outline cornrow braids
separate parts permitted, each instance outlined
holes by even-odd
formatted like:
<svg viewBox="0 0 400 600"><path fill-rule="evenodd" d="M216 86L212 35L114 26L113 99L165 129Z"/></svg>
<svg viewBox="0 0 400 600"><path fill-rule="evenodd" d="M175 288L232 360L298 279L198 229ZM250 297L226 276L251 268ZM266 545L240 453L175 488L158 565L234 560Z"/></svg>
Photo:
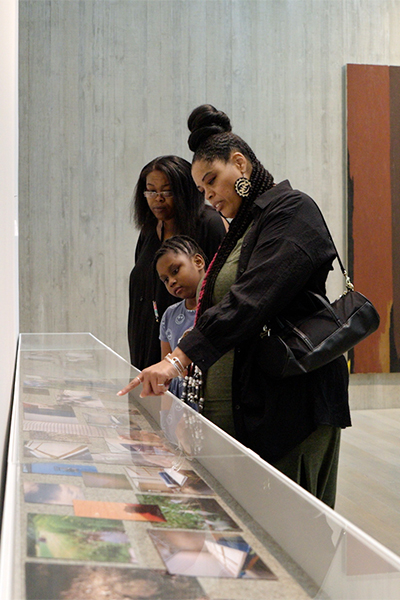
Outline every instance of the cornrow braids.
<svg viewBox="0 0 400 600"><path fill-rule="evenodd" d="M205 254L195 240L188 236L184 235L174 236L165 240L155 254L153 262L154 266L155 267L159 259L170 251L177 254L182 253L192 257L197 254L201 255L204 260L206 265L208 264L208 260Z"/></svg>
<svg viewBox="0 0 400 600"><path fill-rule="evenodd" d="M256 198L273 186L274 182L273 176L267 171L256 157L251 149L247 147L248 152L252 165L252 172L250 177L251 187L250 193L248 197L244 198L237 214L230 224L229 230L208 269L200 293L198 306L196 314L196 323L199 318L208 308L212 306L212 298L216 279L227 259L238 241L244 234L251 222L253 217L251 209Z"/></svg>

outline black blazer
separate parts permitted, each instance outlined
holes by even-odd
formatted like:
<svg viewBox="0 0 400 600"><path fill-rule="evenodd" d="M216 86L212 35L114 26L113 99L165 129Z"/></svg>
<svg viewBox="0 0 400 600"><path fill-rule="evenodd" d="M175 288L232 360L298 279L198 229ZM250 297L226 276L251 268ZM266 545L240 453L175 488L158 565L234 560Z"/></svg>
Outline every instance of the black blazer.
<svg viewBox="0 0 400 600"><path fill-rule="evenodd" d="M292 189L288 181L284 181L260 196L254 203L254 221L243 242L236 281L222 301L209 309L202 315L195 329L180 342L179 346L201 369L206 370L231 348L235 348L235 358L232 379L233 396L232 405L237 438L269 461L277 460L302 441L321 423L342 427L350 425L348 401L348 369L343 357L312 373L282 380L275 380L266 377L257 361L257 346L263 325L281 314L294 321L300 316L312 312L305 290L309 289L325 294L325 282L335 256L335 251L319 211L313 200L304 193Z"/></svg>

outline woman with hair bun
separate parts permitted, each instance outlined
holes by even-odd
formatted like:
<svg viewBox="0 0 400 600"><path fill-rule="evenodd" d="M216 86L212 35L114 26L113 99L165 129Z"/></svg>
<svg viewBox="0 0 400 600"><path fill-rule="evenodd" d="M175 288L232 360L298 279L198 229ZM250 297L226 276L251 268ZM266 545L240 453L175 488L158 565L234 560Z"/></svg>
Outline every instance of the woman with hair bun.
<svg viewBox="0 0 400 600"><path fill-rule="evenodd" d="M134 192L131 207L131 217L140 231L135 253L135 265L130 275L129 292L128 338L131 363L141 370L161 359L159 336L160 321L166 308L179 300L169 294L159 279L153 266L153 260L163 241L177 234L186 234L192 236L211 261L226 232L225 224L218 213L210 206L205 206L204 199L195 186L191 174L191 164L179 156L168 155L158 157L143 167Z"/></svg>
<svg viewBox="0 0 400 600"><path fill-rule="evenodd" d="M120 395L143 383L142 396L162 394L177 371L193 363L202 371L205 382L203 414L331 507L335 501L340 429L351 425L348 401L348 368L343 356L308 374L279 379L266 376L258 360L257 346L263 326L279 316L294 322L313 311L307 290L326 295L326 280L336 254L319 209L309 196L292 188L288 180L275 184L272 176L262 165L246 142L232 132L230 121L226 114L209 105L201 105L189 117L189 147L193 151L192 174L197 187L216 210L231 221L229 230L207 272L200 295L195 325L166 359L145 370L123 390Z"/></svg>

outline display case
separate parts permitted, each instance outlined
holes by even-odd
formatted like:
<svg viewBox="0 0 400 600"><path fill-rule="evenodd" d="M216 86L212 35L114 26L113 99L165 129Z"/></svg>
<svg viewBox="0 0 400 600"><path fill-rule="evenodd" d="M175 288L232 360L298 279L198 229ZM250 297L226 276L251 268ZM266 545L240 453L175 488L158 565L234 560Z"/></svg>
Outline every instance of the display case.
<svg viewBox="0 0 400 600"><path fill-rule="evenodd" d="M396 600L400 597L400 559L283 475L252 452L167 392L163 396L140 399L140 387L125 398L115 395L138 371L92 335L83 334L24 334L20 336L8 460L1 546L1 600L124 600L128 599L199 600L331 599Z"/></svg>

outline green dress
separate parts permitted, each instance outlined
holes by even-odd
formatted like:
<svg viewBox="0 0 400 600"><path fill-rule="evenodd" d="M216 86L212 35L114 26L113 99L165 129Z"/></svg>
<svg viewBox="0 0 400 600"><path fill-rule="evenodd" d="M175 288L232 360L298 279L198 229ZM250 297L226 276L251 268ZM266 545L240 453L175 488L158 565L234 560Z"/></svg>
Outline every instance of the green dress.
<svg viewBox="0 0 400 600"><path fill-rule="evenodd" d="M235 437L235 432L232 411L232 376L234 356L234 348L224 355L215 363L208 370L204 395L205 400L203 414L207 418L229 434ZM243 240L247 232L239 239L231 253L228 257L217 278L215 283L213 297L213 303L216 304L224 297L236 280L239 259Z"/></svg>

